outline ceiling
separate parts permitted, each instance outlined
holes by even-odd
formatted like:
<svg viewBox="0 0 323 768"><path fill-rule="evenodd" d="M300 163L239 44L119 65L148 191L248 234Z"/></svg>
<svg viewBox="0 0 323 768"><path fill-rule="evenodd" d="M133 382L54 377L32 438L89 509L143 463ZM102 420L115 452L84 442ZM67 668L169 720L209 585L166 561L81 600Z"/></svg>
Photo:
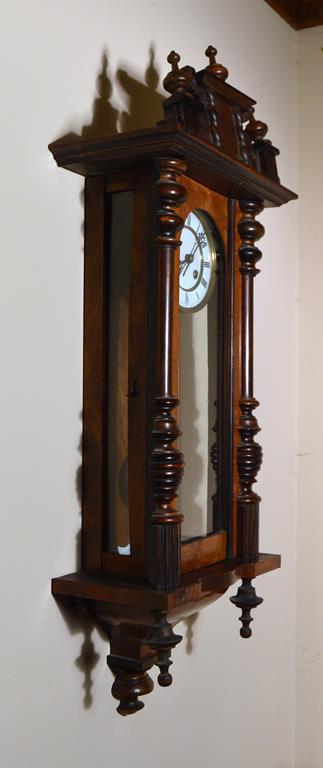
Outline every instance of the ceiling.
<svg viewBox="0 0 323 768"><path fill-rule="evenodd" d="M323 25L323 0L264 0L295 29L302 29L307 27L311 27L319 25Z"/></svg>

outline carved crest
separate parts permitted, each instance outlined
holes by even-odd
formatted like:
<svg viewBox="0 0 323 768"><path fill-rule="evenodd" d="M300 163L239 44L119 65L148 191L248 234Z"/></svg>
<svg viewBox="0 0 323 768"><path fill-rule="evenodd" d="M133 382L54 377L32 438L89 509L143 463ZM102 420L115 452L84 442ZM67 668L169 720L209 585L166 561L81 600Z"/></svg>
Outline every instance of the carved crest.
<svg viewBox="0 0 323 768"><path fill-rule="evenodd" d="M170 53L167 60L171 65L171 70L166 76L163 82L165 90L172 95L163 102L165 122L175 122L183 126L186 130L211 143L228 155L278 181L276 158L279 152L266 137L268 128L265 123L254 118L255 101L226 82L229 73L227 69L216 61L217 50L209 45L204 54L209 58L209 64L203 69L197 72L190 66L179 67L180 55L174 51Z"/></svg>

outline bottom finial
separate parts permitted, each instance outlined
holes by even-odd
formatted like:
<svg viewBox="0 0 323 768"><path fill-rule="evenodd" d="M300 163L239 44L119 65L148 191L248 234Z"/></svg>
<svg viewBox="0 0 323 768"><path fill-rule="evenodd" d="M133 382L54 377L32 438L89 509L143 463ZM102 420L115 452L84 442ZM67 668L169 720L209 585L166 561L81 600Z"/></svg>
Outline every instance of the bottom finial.
<svg viewBox="0 0 323 768"><path fill-rule="evenodd" d="M160 686L165 687L171 685L172 681L172 676L169 671L169 668L172 663L171 657L171 651L182 639L182 635L176 635L173 631L172 626L168 623L166 613L162 611L155 611L155 621L148 641L150 647L154 649L158 654L158 660L157 664L160 670L160 673L158 677L158 682Z"/></svg>
<svg viewBox="0 0 323 768"><path fill-rule="evenodd" d="M144 707L144 703L138 698L151 692L154 686L153 681L145 670L135 669L135 662L133 662L133 668L122 667L122 660L110 655L106 658L109 667L115 676L115 679L111 690L112 694L119 702L117 709L118 713L124 716L136 713Z"/></svg>
<svg viewBox="0 0 323 768"><path fill-rule="evenodd" d="M240 632L241 637L248 638L253 634L249 624L253 621L253 617L251 615L251 610L255 608L263 602L263 598L257 596L255 588L252 586L251 579L242 579L242 583L238 589L237 594L234 596L230 597L230 601L243 611L239 619L243 623Z"/></svg>

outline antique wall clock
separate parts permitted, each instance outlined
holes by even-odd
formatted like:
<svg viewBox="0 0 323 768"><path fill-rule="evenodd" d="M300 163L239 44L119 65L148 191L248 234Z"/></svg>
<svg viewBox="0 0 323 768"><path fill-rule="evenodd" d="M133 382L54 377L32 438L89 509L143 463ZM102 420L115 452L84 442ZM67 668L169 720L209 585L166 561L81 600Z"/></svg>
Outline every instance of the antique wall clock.
<svg viewBox="0 0 323 768"><path fill-rule="evenodd" d="M111 689L122 715L134 713L143 707L140 697L154 688L148 672L155 663L160 669L158 680L163 687L171 684L170 652L182 638L172 630L177 622L220 597L238 579L243 580L232 602L242 610L240 635L250 637L251 610L261 602L252 584L254 577L280 567L280 556L258 553L259 497L253 488L263 455L256 438L259 428L254 412L258 404L253 392L253 286L261 253L255 244L265 233L257 218L265 206L279 206L297 196L279 183L276 165L277 150L266 137L267 126L253 116L255 101L227 83L228 70L216 62L216 49L207 48L208 66L197 73L191 66L179 67L180 56L173 51L168 58L171 68L163 83L170 95L164 102L164 120L154 128L95 139L58 141L49 146L59 166L85 176L84 391L82 559L82 571L52 579L53 596L77 604L82 600L97 623L107 631L110 642L109 666L116 678Z"/></svg>

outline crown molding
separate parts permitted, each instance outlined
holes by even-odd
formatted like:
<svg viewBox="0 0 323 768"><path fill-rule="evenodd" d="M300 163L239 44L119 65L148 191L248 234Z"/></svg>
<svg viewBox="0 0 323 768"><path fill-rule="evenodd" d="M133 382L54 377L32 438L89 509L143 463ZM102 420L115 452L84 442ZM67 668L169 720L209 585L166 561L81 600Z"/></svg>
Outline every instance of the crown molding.
<svg viewBox="0 0 323 768"><path fill-rule="evenodd" d="M280 16L296 30L322 25L323 25L323 0L265 0Z"/></svg>

